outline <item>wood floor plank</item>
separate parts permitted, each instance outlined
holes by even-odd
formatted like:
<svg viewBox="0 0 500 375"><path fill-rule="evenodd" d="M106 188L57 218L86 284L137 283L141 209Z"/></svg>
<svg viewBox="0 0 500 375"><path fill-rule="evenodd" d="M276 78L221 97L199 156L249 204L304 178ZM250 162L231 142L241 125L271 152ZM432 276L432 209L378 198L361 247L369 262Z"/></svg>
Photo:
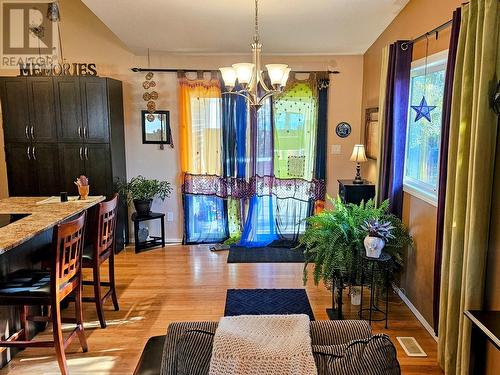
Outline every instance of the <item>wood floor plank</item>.
<svg viewBox="0 0 500 375"><path fill-rule="evenodd" d="M100 329L93 303L84 305L85 328L89 346L89 353L82 353L77 340L68 348L67 354L69 370L72 375L121 375L132 374L144 345L149 337L164 334L169 323L176 321L218 320L224 313L226 290L230 288L302 288L302 264L226 264L227 252L210 252L207 246L184 246L176 245L135 254L132 248L128 248L116 257L116 273L120 311L115 312L110 301L105 305L105 314L108 324L107 329ZM383 329L383 323L373 323L374 331L388 334L398 350L403 375L424 374L443 374L437 363L437 344L397 296L393 293L390 298L390 310L389 329ZM4 368L0 370L0 375L55 375L59 372L53 349L33 349L29 348L20 353ZM331 303L331 293L322 286L315 287L310 281L306 288L315 316L317 320L327 319L326 309ZM408 358L397 342L395 336L414 336L427 354L427 358ZM356 310L347 303L345 309L347 318L356 317ZM40 339L50 336L50 329L38 335ZM70 316L72 312L71 306L63 315ZM86 288L86 296L92 291Z"/></svg>

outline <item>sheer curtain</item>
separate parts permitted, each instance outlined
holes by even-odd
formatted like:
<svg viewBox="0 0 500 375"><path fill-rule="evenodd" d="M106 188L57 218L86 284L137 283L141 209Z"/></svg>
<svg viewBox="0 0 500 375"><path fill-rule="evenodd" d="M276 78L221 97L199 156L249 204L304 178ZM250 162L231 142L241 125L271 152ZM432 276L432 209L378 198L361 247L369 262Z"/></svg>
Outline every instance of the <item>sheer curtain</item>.
<svg viewBox="0 0 500 375"><path fill-rule="evenodd" d="M293 76L284 93L277 98L274 103L274 157L275 177L279 180L288 180L295 185L294 194L290 195L290 189L279 189L275 190L276 198L276 219L277 229L281 238L290 240L294 242L298 239L298 235L305 230L305 218L310 216L314 198L305 192L309 189L315 176L316 154L316 137L318 121L318 97L317 82L314 76L306 80L297 80Z"/></svg>
<svg viewBox="0 0 500 375"><path fill-rule="evenodd" d="M184 235L185 244L196 243L210 243L224 241L228 236L227 203L220 197L207 190L205 185L216 184L223 172L222 153L222 128L221 95L220 82L216 79L206 80L200 79L190 80L182 76L179 81L179 102L181 138L181 166L183 174L183 195L185 228Z"/></svg>

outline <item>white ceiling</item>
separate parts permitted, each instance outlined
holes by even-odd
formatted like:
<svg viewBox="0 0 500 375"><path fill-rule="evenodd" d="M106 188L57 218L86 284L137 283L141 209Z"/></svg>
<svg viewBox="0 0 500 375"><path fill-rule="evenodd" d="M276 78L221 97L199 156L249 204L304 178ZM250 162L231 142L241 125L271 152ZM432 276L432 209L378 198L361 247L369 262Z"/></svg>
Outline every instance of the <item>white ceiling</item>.
<svg viewBox="0 0 500 375"><path fill-rule="evenodd" d="M180 53L249 53L253 32L254 4L253 0L93 0L82 0L131 50L139 53L148 48L152 50ZM261 39L264 53L285 54L363 54L406 4L410 0L259 0Z"/></svg>

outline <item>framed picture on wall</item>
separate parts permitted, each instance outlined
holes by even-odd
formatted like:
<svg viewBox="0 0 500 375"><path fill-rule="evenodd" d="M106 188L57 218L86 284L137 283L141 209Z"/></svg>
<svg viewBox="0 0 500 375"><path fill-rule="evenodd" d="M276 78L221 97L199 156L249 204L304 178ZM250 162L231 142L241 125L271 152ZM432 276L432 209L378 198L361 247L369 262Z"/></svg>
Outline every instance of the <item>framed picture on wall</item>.
<svg viewBox="0 0 500 375"><path fill-rule="evenodd" d="M141 111L142 119L142 134L143 144L172 144L172 139L170 125L170 120L169 111L161 110L156 111L151 113L145 110Z"/></svg>
<svg viewBox="0 0 500 375"><path fill-rule="evenodd" d="M365 116L365 149L367 158L372 159L376 161L379 150L379 140L378 138L379 126L378 107L366 109Z"/></svg>

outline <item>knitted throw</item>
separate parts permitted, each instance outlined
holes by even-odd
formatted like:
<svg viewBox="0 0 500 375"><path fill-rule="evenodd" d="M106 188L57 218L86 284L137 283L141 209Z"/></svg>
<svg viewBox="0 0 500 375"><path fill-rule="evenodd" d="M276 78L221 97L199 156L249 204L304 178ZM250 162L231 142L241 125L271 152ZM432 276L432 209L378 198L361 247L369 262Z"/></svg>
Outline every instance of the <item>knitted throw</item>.
<svg viewBox="0 0 500 375"><path fill-rule="evenodd" d="M310 322L308 315L271 315L223 317L220 321L214 337L212 354L209 375L316 375L317 373L311 347L311 340L309 328Z"/></svg>

